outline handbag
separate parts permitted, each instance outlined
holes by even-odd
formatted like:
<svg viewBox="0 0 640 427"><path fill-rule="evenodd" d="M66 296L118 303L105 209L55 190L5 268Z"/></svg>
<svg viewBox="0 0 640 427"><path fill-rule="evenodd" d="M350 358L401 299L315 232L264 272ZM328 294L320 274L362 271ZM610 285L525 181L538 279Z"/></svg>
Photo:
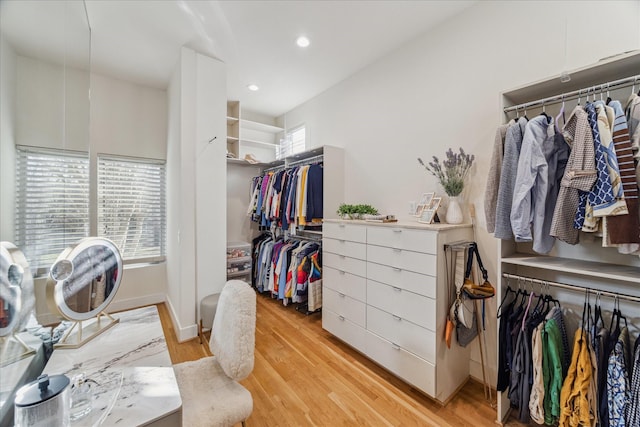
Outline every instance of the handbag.
<svg viewBox="0 0 640 427"><path fill-rule="evenodd" d="M469 327L465 326L461 321L456 324L456 333L458 344L463 347L465 347L472 342L475 337L478 336L478 330L476 318L475 313L475 303L471 318L471 324Z"/></svg>
<svg viewBox="0 0 640 427"><path fill-rule="evenodd" d="M495 289L488 280L488 274L482 263L476 243L473 243L469 248L467 264L463 288L465 294L472 299L484 299L493 297L495 294ZM471 278L471 274L474 256L482 273L483 279L483 283L480 285L475 284Z"/></svg>

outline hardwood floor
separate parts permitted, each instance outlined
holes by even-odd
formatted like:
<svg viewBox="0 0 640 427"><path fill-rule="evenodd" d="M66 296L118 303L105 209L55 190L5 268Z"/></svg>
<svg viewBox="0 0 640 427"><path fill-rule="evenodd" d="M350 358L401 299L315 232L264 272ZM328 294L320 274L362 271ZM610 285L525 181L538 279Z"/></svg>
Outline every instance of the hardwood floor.
<svg viewBox="0 0 640 427"><path fill-rule="evenodd" d="M496 412L484 398L482 385L472 380L444 407L414 389L322 329L320 314L305 315L264 295L258 295L257 304L256 346L254 372L241 383L251 392L254 400L253 413L247 421L247 427L269 426L423 426L464 427L495 426ZM178 343L165 304L159 304L158 308L173 364L197 359L211 354L206 343L202 346L197 338L184 343ZM522 426L516 422L509 422L508 426Z"/></svg>

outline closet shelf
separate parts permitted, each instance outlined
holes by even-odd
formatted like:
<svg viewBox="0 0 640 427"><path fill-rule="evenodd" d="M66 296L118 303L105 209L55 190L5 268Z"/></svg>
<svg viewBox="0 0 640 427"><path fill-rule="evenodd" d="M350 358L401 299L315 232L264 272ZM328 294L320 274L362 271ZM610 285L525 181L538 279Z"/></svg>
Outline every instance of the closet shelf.
<svg viewBox="0 0 640 427"><path fill-rule="evenodd" d="M265 145L270 146L276 147L274 146L279 146L279 143L273 142L263 141L247 139L242 138L244 139L240 139L241 144L242 143L251 144Z"/></svg>
<svg viewBox="0 0 640 427"><path fill-rule="evenodd" d="M251 163L243 159L229 158L227 158L227 164L250 167L264 167L265 163Z"/></svg>
<svg viewBox="0 0 640 427"><path fill-rule="evenodd" d="M253 121L251 120L241 119L240 124L243 129L252 130L268 133L274 134L285 131L284 129L276 126L271 125Z"/></svg>
<svg viewBox="0 0 640 427"><path fill-rule="evenodd" d="M251 256L246 256L248 257L233 257L227 258L227 263L229 264L233 264L245 262L249 262L252 260Z"/></svg>
<svg viewBox="0 0 640 427"><path fill-rule="evenodd" d="M544 256L528 256L513 256L503 257L501 261L504 264L509 264L517 266L523 266L549 270L564 273L595 277L623 282L634 283L640 284L640 267L579 260L565 258Z"/></svg>
<svg viewBox="0 0 640 427"><path fill-rule="evenodd" d="M237 277L246 276L251 274L251 269L249 269L240 271L234 272L228 272L227 274L227 279Z"/></svg>
<svg viewBox="0 0 640 427"><path fill-rule="evenodd" d="M228 125L232 125L238 122L239 120L239 118L237 117L228 116L226 117L227 123Z"/></svg>

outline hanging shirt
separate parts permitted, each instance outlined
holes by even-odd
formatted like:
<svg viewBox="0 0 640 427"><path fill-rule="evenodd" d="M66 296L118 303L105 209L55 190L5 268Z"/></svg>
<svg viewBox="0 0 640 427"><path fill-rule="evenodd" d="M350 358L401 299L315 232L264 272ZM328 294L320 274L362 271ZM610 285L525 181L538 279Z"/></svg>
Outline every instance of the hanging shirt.
<svg viewBox="0 0 640 427"><path fill-rule="evenodd" d="M525 242L533 240L533 250L539 253L546 254L552 249L555 238L549 235L552 220L559 189L558 168L561 167L560 176L563 174L568 156L568 146L561 136L556 136L553 118L544 115L540 115L528 122L523 140L518 164L511 215L511 223L516 242Z"/></svg>
<svg viewBox="0 0 640 427"><path fill-rule="evenodd" d="M638 182L636 176L632 149L627 122L621 103L614 100L608 104L613 109L615 117L613 127L613 142L615 147L625 200L629 214L607 218L606 223L607 234L609 243L616 245L621 245L618 250L622 253L628 254L640 249L640 216L638 198Z"/></svg>
<svg viewBox="0 0 640 427"><path fill-rule="evenodd" d="M626 426L640 426L640 344L640 336L636 340L634 347L633 365L632 376L630 385L631 389L626 415Z"/></svg>
<svg viewBox="0 0 640 427"><path fill-rule="evenodd" d="M609 361L607 373L607 389L609 416L609 425L612 427L626 427L626 405L631 396L628 373L629 359L625 354L629 349L629 337L628 330L625 326L621 331L613 351L609 357Z"/></svg>
<svg viewBox="0 0 640 427"><path fill-rule="evenodd" d="M497 200L502 168L504 148L506 133L509 126L515 124L515 120L511 120L508 124L504 124L499 126L496 132L493 149L485 192L484 207L487 231L490 233L495 233L496 210Z"/></svg>
<svg viewBox="0 0 640 427"><path fill-rule="evenodd" d="M591 426L596 414L593 412L589 394L592 374L591 356L588 347L588 332L580 329L575 332L573 351L571 364L561 390L561 410L559 422L559 426L563 427L584 426Z"/></svg>
<svg viewBox="0 0 640 427"><path fill-rule="evenodd" d="M543 404L544 408L544 422L549 425L554 425L559 420L560 414L560 397L563 380L562 354L564 350L561 335L561 331L554 319L550 319L545 321L542 333L542 340L543 356L542 363L544 387L545 391Z"/></svg>
<svg viewBox="0 0 640 427"><path fill-rule="evenodd" d="M579 231L572 227L579 203L580 191L585 192L590 190L596 178L595 161L593 138L589 125L586 112L578 105L570 116L563 130L565 141L572 147L562 180L553 216L550 234L555 237L567 243L574 245L579 242Z"/></svg>
<svg viewBox="0 0 640 427"><path fill-rule="evenodd" d="M545 420L545 411L544 407L545 389L543 371L543 354L542 331L545 327L542 323L535 328L532 337L532 343L531 347L532 353L532 361L533 373L532 386L529 403L529 408L531 419L538 424L544 424Z"/></svg>
<svg viewBox="0 0 640 427"><path fill-rule="evenodd" d="M526 118L522 117L518 119L517 123L507 129L505 140L504 154L496 207L495 233L494 234L496 238L511 240L513 236L510 217L513 198L513 193L517 174L518 162L522 141L524 135L527 122Z"/></svg>

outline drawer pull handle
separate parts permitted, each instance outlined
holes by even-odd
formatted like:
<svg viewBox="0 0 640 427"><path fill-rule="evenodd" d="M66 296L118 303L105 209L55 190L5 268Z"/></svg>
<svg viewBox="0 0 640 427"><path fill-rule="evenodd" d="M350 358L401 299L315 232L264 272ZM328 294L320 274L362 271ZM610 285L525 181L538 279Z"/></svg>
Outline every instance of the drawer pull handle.
<svg viewBox="0 0 640 427"><path fill-rule="evenodd" d="M339 241L342 245L343 243L344 245L345 241L344 239L340 239Z"/></svg>
<svg viewBox="0 0 640 427"><path fill-rule="evenodd" d="M396 233L401 233L402 231L402 229L394 229L392 230Z"/></svg>
<svg viewBox="0 0 640 427"><path fill-rule="evenodd" d="M402 251L402 249L396 248L394 248L393 251L397 253L403 252Z"/></svg>
<svg viewBox="0 0 640 427"><path fill-rule="evenodd" d="M398 320L396 321L401 321L402 319L401 317L396 315L392 315L394 319Z"/></svg>
<svg viewBox="0 0 640 427"><path fill-rule="evenodd" d="M403 290L399 287L395 287L394 285L393 289L396 291L400 292Z"/></svg>
<svg viewBox="0 0 640 427"><path fill-rule="evenodd" d="M339 270L339 274L344 275L345 273L345 271L341 270Z"/></svg>
<svg viewBox="0 0 640 427"><path fill-rule="evenodd" d="M393 271L397 272L401 272L402 270L401 268L393 267Z"/></svg>
<svg viewBox="0 0 640 427"><path fill-rule="evenodd" d="M346 320L345 319L344 316L340 315L337 317L342 321Z"/></svg>
<svg viewBox="0 0 640 427"><path fill-rule="evenodd" d="M396 345L397 344L392 343L392 348L395 350L400 350L400 346Z"/></svg>
<svg viewBox="0 0 640 427"><path fill-rule="evenodd" d="M347 225L343 224L339 224L340 229L341 228L343 228Z"/></svg>
<svg viewBox="0 0 640 427"><path fill-rule="evenodd" d="M341 298L344 298L345 296L345 294L340 292L338 293Z"/></svg>
<svg viewBox="0 0 640 427"><path fill-rule="evenodd" d="M345 255L339 255L340 259L345 259Z"/></svg>

